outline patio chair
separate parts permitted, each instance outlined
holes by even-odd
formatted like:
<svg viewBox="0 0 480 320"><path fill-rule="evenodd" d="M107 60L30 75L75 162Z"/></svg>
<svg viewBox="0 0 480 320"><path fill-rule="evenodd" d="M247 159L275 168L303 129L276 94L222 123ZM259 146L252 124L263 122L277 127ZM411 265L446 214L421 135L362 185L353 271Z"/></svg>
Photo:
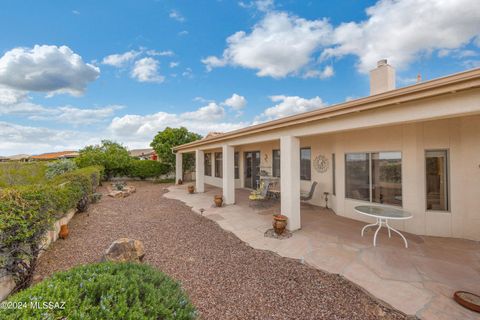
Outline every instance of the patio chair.
<svg viewBox="0 0 480 320"><path fill-rule="evenodd" d="M301 195L300 197L301 201L308 201L312 199L315 189L318 183L315 181L314 181L311 186L309 193L301 193Z"/></svg>
<svg viewBox="0 0 480 320"><path fill-rule="evenodd" d="M268 192L270 184L270 183L266 182L263 180L261 180L258 189L251 192L249 196L250 203L248 205L252 206L262 205L269 201Z"/></svg>

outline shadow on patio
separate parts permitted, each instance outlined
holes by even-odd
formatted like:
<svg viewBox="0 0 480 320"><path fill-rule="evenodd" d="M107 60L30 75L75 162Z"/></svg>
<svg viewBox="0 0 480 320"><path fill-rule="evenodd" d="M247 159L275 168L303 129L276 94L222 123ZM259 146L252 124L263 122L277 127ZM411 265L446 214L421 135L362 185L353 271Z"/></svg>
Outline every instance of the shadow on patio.
<svg viewBox="0 0 480 320"><path fill-rule="evenodd" d="M422 319L478 319L478 315L457 305L451 297L456 290L466 290L480 295L480 243L473 241L460 239L420 236L402 232L408 240L409 248L404 247L402 239L396 235L389 238L385 228L381 230L377 240L377 247L373 247L372 241L374 229L370 227L362 238L359 231L366 223L338 216L331 210L307 204L301 204L301 221L302 229L295 232L291 238L281 240L264 237L264 232L272 227L272 213L280 213L280 201L264 208L253 208L249 206L248 196L250 191L246 189L236 189L236 204L217 208L213 206L213 195L222 193L222 189L206 185L205 193L188 194L185 186L171 186L166 197L180 200L191 206L193 210L216 222L224 229L230 231L254 248L273 251L284 257L295 258L316 268L339 274L359 285L378 298L409 315L416 315Z"/></svg>

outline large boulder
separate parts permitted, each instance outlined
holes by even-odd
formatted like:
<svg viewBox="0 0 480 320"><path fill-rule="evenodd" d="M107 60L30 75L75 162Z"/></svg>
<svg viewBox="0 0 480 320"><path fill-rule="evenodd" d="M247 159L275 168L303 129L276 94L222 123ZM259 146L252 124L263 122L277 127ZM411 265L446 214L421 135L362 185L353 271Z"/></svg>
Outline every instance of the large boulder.
<svg viewBox="0 0 480 320"><path fill-rule="evenodd" d="M126 262L141 262L145 254L144 247L143 243L138 240L126 238L120 238L113 242L110 246L106 251L101 261Z"/></svg>

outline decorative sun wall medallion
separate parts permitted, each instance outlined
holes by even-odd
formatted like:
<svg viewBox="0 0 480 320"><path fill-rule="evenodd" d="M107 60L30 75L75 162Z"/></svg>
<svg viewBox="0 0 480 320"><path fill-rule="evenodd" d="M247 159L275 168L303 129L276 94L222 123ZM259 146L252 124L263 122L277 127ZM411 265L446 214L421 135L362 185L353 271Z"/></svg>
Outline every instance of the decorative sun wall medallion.
<svg viewBox="0 0 480 320"><path fill-rule="evenodd" d="M316 171L320 173L323 173L327 171L329 166L328 159L324 156L323 155L319 155L314 159L314 163L313 164Z"/></svg>

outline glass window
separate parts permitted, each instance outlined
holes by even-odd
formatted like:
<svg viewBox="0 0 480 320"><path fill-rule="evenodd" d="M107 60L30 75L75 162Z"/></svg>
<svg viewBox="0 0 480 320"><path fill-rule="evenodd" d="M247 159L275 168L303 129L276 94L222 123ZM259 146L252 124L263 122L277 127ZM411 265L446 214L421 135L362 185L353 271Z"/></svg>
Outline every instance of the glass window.
<svg viewBox="0 0 480 320"><path fill-rule="evenodd" d="M309 148L301 148L300 151L300 176L301 180L311 180L311 149Z"/></svg>
<svg viewBox="0 0 480 320"><path fill-rule="evenodd" d="M223 172L223 167L222 152L216 152L215 155L215 177L217 177L222 178Z"/></svg>
<svg viewBox="0 0 480 320"><path fill-rule="evenodd" d="M235 179L239 179L239 152L235 152L234 155L234 177Z"/></svg>
<svg viewBox="0 0 480 320"><path fill-rule="evenodd" d="M448 150L432 150L430 151L426 151L426 206L427 210L432 210L449 211L448 191L449 189L448 172Z"/></svg>
<svg viewBox="0 0 480 320"><path fill-rule="evenodd" d="M400 152L380 152L371 154L372 180L372 201L377 203L402 206L402 184L401 177L402 170L401 165L402 161Z"/></svg>
<svg viewBox="0 0 480 320"><path fill-rule="evenodd" d="M351 153L345 155L345 169L346 197L348 198L367 201L370 201L370 188L369 161L370 155L367 153Z"/></svg>
<svg viewBox="0 0 480 320"><path fill-rule="evenodd" d="M212 174L212 154L210 153L205 153L204 156L204 174L207 176L211 176Z"/></svg>
<svg viewBox="0 0 480 320"><path fill-rule="evenodd" d="M272 176L275 177L280 177L280 150L273 150L272 155Z"/></svg>
<svg viewBox="0 0 480 320"><path fill-rule="evenodd" d="M336 166L335 155L333 152L332 157L332 194L335 195L336 195L336 178L335 174Z"/></svg>

